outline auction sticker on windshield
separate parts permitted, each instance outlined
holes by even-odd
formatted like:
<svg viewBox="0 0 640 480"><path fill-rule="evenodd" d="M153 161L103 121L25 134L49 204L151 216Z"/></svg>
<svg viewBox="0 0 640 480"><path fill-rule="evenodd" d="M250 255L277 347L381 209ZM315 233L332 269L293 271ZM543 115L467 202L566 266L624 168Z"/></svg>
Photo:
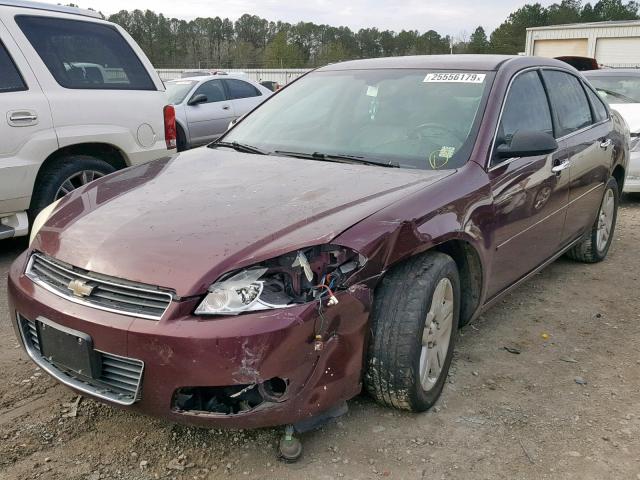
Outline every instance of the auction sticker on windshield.
<svg viewBox="0 0 640 480"><path fill-rule="evenodd" d="M487 74L473 73L428 73L423 81L424 82L439 83L446 82L469 83L483 83Z"/></svg>

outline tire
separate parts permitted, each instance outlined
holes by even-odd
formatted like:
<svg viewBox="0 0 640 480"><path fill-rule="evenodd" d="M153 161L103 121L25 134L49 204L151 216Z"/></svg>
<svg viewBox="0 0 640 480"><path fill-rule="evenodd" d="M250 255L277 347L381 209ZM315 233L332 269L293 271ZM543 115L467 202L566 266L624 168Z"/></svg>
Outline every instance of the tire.
<svg viewBox="0 0 640 480"><path fill-rule="evenodd" d="M369 393L378 403L395 408L417 412L425 411L435 404L441 393L449 370L458 329L460 306L460 282L456 264L450 256L439 252L428 252L410 259L389 272L376 290L371 318L371 337L368 351L365 378L365 386ZM452 298L449 302L451 313L446 352L439 357L441 369L438 375L427 379L427 389L421 383L420 368L423 351L423 336L427 322L437 307L431 303L437 288L442 283L449 292L448 282ZM442 334L443 338L438 340L441 349L445 348L446 333L443 326ZM427 348L426 352L437 352L436 348Z"/></svg>
<svg viewBox="0 0 640 480"><path fill-rule="evenodd" d="M32 222L41 210L59 198L62 193L60 191L64 183L71 178L71 186L77 187L83 185L82 180L72 178L83 172L93 172L94 179L111 173L117 170L112 165L104 161L94 157L83 155L71 155L60 159L47 167L39 175L34 190L29 212L30 221ZM85 180L90 180L89 174Z"/></svg>
<svg viewBox="0 0 640 480"><path fill-rule="evenodd" d="M611 177L607 183L594 225L588 235L577 245L567 252L567 256L572 259L580 262L589 263L596 263L605 259L609 250L614 234L617 216L617 212L619 200L619 189L615 178ZM599 239L605 224L602 222L610 222L607 229L608 233L606 240ZM607 206L609 202L612 202L608 209ZM606 218L603 220L603 211Z"/></svg>
<svg viewBox="0 0 640 480"><path fill-rule="evenodd" d="M177 126L177 152L181 152L187 150L188 148L186 138L186 136L183 130L180 126Z"/></svg>

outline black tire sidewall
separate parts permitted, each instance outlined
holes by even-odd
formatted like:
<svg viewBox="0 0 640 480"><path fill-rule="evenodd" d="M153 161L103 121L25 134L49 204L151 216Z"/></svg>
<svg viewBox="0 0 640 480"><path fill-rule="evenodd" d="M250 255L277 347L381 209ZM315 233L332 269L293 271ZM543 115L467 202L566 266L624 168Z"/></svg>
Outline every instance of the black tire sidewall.
<svg viewBox="0 0 640 480"><path fill-rule="evenodd" d="M603 260L607 255L614 236L617 218L617 213L619 201L619 190L617 182L612 176L607 183L602 198L603 200L610 189L613 193L614 199L614 204L613 219L610 234L607 242L602 252L598 249L597 245L598 223L602 206L602 200L598 209L596 220L591 233L591 239L594 255L597 260Z"/></svg>
<svg viewBox="0 0 640 480"><path fill-rule="evenodd" d="M415 336L412 355L413 359L414 381L413 390L410 394L410 402L414 411L424 411L430 408L438 400L447 379L449 369L452 359L458 330L460 307L460 283L458 271L455 263L451 258L448 262L438 265L434 265L433 275L435 279L425 293L425 307L422 313L423 319ZM452 284L454 300L454 317L452 321L451 335L443 369L437 382L429 391L424 392L420 380L420 359L422 347L422 337L427 315L431 307L434 292L437 285L444 278L448 278Z"/></svg>
<svg viewBox="0 0 640 480"><path fill-rule="evenodd" d="M95 157L83 155L75 155L62 158L47 167L39 176L33 194L29 212L31 223L41 210L52 203L57 192L64 181L76 173L85 170L93 170L98 171L106 175L115 172L116 168L104 161Z"/></svg>

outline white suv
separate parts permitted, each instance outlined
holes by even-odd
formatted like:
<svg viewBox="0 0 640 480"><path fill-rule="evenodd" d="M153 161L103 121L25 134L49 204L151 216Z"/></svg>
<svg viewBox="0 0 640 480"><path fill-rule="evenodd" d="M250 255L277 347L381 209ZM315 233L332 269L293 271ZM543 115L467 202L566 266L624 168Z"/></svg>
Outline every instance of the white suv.
<svg viewBox="0 0 640 480"><path fill-rule="evenodd" d="M13 0L0 0L0 239L28 234L29 223L41 209L89 181L128 166L173 155L176 151L175 111L168 103L164 86L151 64L134 40L119 26L102 20L100 14L88 10Z"/></svg>

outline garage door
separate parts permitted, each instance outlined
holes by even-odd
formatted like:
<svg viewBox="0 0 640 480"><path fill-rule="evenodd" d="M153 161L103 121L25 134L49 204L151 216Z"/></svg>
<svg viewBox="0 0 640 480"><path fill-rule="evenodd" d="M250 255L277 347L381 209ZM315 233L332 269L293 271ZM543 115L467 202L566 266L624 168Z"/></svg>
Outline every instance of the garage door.
<svg viewBox="0 0 640 480"><path fill-rule="evenodd" d="M629 38L598 38L596 45L596 58L599 64L613 66L618 66L635 65L640 64L640 37L633 37Z"/></svg>
<svg viewBox="0 0 640 480"><path fill-rule="evenodd" d="M534 55L545 57L572 56L587 56L587 39L562 39L558 40L535 40L534 47Z"/></svg>

